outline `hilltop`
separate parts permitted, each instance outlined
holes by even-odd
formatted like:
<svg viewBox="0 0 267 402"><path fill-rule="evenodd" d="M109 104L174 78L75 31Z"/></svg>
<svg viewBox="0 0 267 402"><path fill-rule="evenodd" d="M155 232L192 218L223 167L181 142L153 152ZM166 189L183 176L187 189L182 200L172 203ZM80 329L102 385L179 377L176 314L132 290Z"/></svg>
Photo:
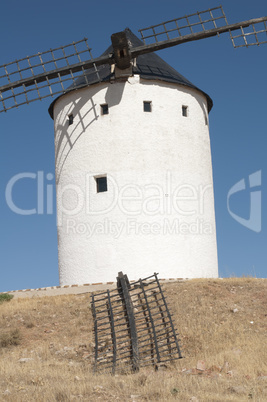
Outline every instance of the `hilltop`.
<svg viewBox="0 0 267 402"><path fill-rule="evenodd" d="M168 365L160 371L155 371L152 366L141 369L139 373L126 375L92 374L93 352L93 322L90 307L90 294L65 295L37 298L20 298L0 303L0 400L9 401L115 401L212 401L267 401L267 370L266 331L267 309L267 280L251 278L232 278L211 280L193 280L176 283L165 283L163 287L178 331L184 358Z"/></svg>

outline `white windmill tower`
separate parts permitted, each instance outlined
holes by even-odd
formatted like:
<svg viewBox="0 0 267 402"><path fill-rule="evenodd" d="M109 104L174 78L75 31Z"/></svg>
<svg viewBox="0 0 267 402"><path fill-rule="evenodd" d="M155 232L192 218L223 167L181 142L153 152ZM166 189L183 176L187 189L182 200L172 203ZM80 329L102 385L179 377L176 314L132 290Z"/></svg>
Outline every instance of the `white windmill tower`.
<svg viewBox="0 0 267 402"><path fill-rule="evenodd" d="M9 83L0 88L3 111L33 100L29 95L36 91L37 99L57 93L65 92L50 105L49 111L55 123L56 168L57 190L59 267L61 284L77 284L113 281L118 271L125 270L132 280L145 276L157 270L162 278L179 277L217 277L218 273L211 158L209 136L208 114L212 106L212 102L208 95L196 87L152 52L182 43L230 32L232 40L242 38L245 46L267 42L259 36L266 33L266 17L229 25L220 6L140 31L144 42L140 42L128 29L111 36L112 46L101 57L82 62L81 56L85 52L77 49L80 43L71 44L79 60L73 65L69 61L73 54L65 54L70 47L62 48L63 57L55 56L58 49L33 56L40 59L39 65L33 65L32 58L16 61L18 80L11 83L12 74L5 65L5 73ZM65 90L63 84L70 79L73 84ZM45 72L37 74L34 68L41 66ZM252 32L245 32L244 27L252 26ZM67 66L58 67L63 58ZM21 94L25 97L23 101L17 101ZM50 94L41 93L49 87ZM6 104L11 100L15 101L12 106ZM50 59L45 60L46 53L50 54ZM27 61L27 67L18 65ZM238 33L233 37L232 32L238 29Z"/></svg>
<svg viewBox="0 0 267 402"><path fill-rule="evenodd" d="M156 270L163 277L218 277L211 160L208 122L208 112L212 105L211 99L168 65L155 52L138 56L125 70L105 64L99 71L101 82L90 70L87 77L78 78L80 89L71 91L55 100L50 107L50 112L54 119L55 128L56 174L58 189L58 207L59 263L61 280L63 284L113 281L118 270L125 269L130 278L137 279ZM142 42L127 28L124 32L130 51L133 47L142 46ZM104 54L113 52L111 47Z"/></svg>

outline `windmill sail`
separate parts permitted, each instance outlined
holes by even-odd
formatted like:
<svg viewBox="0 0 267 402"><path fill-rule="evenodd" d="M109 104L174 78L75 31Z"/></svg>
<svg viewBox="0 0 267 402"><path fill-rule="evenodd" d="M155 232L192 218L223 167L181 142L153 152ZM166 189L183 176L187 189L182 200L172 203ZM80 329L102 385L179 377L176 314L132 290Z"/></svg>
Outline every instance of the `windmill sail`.
<svg viewBox="0 0 267 402"><path fill-rule="evenodd" d="M168 40L173 39L178 37L182 37L199 32L207 31L215 28L216 29L228 25L227 19L221 6L220 7L216 7L206 10L175 19L163 22L162 23L145 28L139 30L142 39L145 45L146 44Z"/></svg>
<svg viewBox="0 0 267 402"><path fill-rule="evenodd" d="M125 32L120 32L112 35L113 52L93 59L86 39L61 47L37 54L0 66L0 113L31 102L79 88L79 81L75 79L82 73L89 86L88 74L95 74L98 82L102 81L100 71L97 67L107 64L116 66L120 69L129 68L133 60L138 56L183 43L202 39L218 35L222 33L229 32L234 47L246 47L267 43L267 17L258 18L229 25L221 5L220 6L168 21L139 30L144 44L136 47L131 47L126 39Z"/></svg>
<svg viewBox="0 0 267 402"><path fill-rule="evenodd" d="M234 48L243 47L247 47L267 43L267 17L264 19L260 19L260 22L251 23L249 27L243 27L241 24L239 28L234 34L230 30L230 35Z"/></svg>
<svg viewBox="0 0 267 402"><path fill-rule="evenodd" d="M90 49L86 38L68 45L53 49L20 59L13 62L0 66L0 112L6 111L20 105L27 104L39 99L40 100L44 98L66 92L69 86L77 85L75 78L82 73L89 67L94 65ZM94 73L98 73L95 65Z"/></svg>
<svg viewBox="0 0 267 402"><path fill-rule="evenodd" d="M247 47L267 43L267 17L258 18L232 24L228 24L225 14L221 6L184 16L180 18L167 21L145 28L139 30L144 44L142 52L159 50L168 47L174 46L183 43L218 35L222 33L229 32L234 47Z"/></svg>

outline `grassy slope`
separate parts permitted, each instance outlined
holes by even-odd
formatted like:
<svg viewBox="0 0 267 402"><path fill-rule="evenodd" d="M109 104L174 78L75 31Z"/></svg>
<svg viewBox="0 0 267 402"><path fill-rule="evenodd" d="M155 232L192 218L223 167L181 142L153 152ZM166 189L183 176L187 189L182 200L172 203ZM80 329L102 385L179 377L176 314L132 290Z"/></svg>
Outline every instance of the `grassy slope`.
<svg viewBox="0 0 267 402"><path fill-rule="evenodd" d="M0 401L73 401L77 400L96 401L129 401L170 401L174 400L185 401L193 400L204 401L267 401L267 363L266 340L267 300L267 280L248 278L240 279L208 280L193 280L182 283L164 283L165 293L180 335L184 359L168 365L167 370L155 372L152 368L144 368L137 374L111 376L107 374L92 375L93 337L89 295L74 295L29 299L16 299L0 304ZM196 370L199 360L204 360L205 371ZM18 346L18 333L18 329L20 342Z"/></svg>

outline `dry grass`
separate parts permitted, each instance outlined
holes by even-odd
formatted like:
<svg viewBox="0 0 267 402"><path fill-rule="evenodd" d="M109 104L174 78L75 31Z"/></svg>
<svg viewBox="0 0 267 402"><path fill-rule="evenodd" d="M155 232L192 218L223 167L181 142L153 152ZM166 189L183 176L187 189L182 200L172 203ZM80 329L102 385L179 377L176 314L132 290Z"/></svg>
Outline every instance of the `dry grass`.
<svg viewBox="0 0 267 402"><path fill-rule="evenodd" d="M180 334L184 358L168 366L165 371L154 371L152 367L143 369L137 374L111 376L107 374L93 375L91 366L93 339L89 295L74 295L27 299L15 299L0 305L0 401L74 401L78 400L91 401L135 401L247 401L267 401L266 337L267 301L267 281L253 278L233 279L221 280L194 280L182 283L166 283L164 287L167 298ZM197 363L204 359L205 370L197 370Z"/></svg>
<svg viewBox="0 0 267 402"><path fill-rule="evenodd" d="M14 345L19 345L20 341L20 333L18 329L16 329L6 333L1 333L0 338L0 348L2 348Z"/></svg>

